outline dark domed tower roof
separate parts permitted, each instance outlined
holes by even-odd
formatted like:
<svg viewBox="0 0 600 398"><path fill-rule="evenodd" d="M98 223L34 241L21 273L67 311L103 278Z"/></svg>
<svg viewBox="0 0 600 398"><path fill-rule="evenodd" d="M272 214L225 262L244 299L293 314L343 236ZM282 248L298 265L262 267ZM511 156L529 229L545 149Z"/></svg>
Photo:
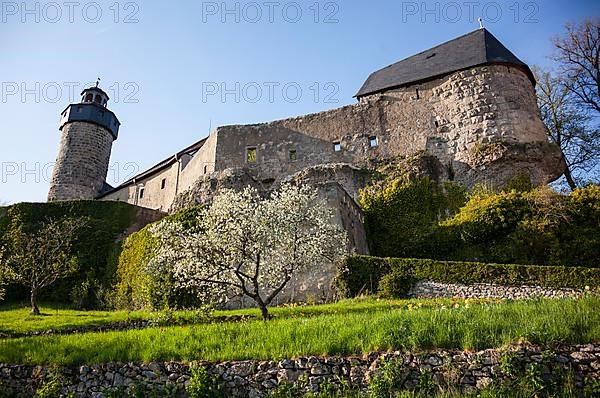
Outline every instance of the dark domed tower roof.
<svg viewBox="0 0 600 398"><path fill-rule="evenodd" d="M358 98L440 77L458 71L481 65L492 64L501 64L514 65L522 68L535 86L535 80L531 71L527 65L518 58L509 50L485 28L481 28L405 59L373 73L369 77L356 95Z"/></svg>

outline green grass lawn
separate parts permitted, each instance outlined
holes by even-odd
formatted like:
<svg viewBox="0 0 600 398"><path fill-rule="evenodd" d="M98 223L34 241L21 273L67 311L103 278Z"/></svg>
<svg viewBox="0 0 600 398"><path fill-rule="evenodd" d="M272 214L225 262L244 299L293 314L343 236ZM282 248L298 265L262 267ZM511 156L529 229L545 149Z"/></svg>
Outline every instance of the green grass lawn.
<svg viewBox="0 0 600 398"><path fill-rule="evenodd" d="M137 311L136 312L124 311L83 311L70 309L66 307L58 305L44 305L40 306L41 316L34 316L30 315L30 308L22 306L12 305L0 306L0 334L9 334L45 331L50 329L57 330L71 329L84 326L103 326L113 323L127 320L142 319L146 319L151 315L147 312Z"/></svg>
<svg viewBox="0 0 600 398"><path fill-rule="evenodd" d="M48 304L40 306L41 316L30 315L30 309L24 305L11 304L0 306L0 334L10 335L31 332L43 332L51 329L57 331L72 329L87 326L104 326L114 323L129 320L152 319L160 316L163 312L135 311L88 311L74 310L64 306ZM332 304L316 305L297 305L276 307L269 310L271 315L277 319L283 318L308 317L331 314L368 312L407 308L411 306L428 307L450 306L458 302L465 304L464 300L439 299L433 300L383 300L372 298L358 298L360 299L343 300ZM224 320L241 317L261 319L261 315L259 309L244 309L228 311L214 311L211 318L215 320ZM184 322L187 318L193 323L195 311L173 311L172 315L179 317ZM494 302L489 300L468 300L473 303Z"/></svg>
<svg viewBox="0 0 600 398"><path fill-rule="evenodd" d="M310 355L331 355L358 354L378 350L443 348L478 349L497 347L519 340L546 345L562 343L585 343L600 340L600 297L588 297L577 300L539 300L467 305L457 300L458 309L451 305L452 301L437 300L397 301L355 300L330 305L272 309L276 318L268 322L253 320L111 332L4 339L0 341L0 362L34 364L70 364L165 360L202 360L279 359ZM258 315L254 309L227 313Z"/></svg>

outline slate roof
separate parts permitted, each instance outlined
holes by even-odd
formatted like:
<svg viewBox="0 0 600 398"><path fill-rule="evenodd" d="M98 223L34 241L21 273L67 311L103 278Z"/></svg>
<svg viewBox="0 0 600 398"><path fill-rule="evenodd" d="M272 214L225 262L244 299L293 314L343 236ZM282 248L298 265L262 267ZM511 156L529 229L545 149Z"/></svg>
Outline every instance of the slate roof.
<svg viewBox="0 0 600 398"><path fill-rule="evenodd" d="M529 67L509 50L485 28L481 28L395 63L371 74L356 95L358 98L395 88L406 86L446 75L450 73L485 64L508 64L522 67L535 86L535 80Z"/></svg>

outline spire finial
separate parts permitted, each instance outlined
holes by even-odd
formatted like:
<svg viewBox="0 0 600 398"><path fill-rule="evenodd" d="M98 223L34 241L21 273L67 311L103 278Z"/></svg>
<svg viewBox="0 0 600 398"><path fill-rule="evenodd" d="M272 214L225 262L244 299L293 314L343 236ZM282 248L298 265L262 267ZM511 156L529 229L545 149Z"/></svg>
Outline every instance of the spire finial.
<svg viewBox="0 0 600 398"><path fill-rule="evenodd" d="M98 88L100 83L101 79L102 78L98 77L96 83L96 88Z"/></svg>
<svg viewBox="0 0 600 398"><path fill-rule="evenodd" d="M484 29L483 20L480 16L478 19L478 21L480 26L479 27L480 29Z"/></svg>

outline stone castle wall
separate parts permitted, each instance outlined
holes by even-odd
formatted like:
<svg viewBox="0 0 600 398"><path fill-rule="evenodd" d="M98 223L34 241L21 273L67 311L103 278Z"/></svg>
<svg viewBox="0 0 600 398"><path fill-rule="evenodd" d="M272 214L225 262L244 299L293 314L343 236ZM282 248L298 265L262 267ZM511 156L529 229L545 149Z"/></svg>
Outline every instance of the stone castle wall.
<svg viewBox="0 0 600 398"><path fill-rule="evenodd" d="M326 164L345 163L367 168L374 161L419 153L434 155L451 171L456 181L467 187L483 182L500 186L519 174L527 173L535 185L545 184L561 175L564 165L559 150L547 142L545 127L540 117L532 84L525 72L519 67L500 65L487 65L453 73L441 78L363 98L359 103L324 112L261 124L226 126L217 128L185 167L172 165L167 184L176 179L178 188L166 191L160 188L164 175L157 174L137 183L145 186L144 199L137 205L166 209L170 207L176 195L192 187L196 181L208 174L221 172L230 169L248 169L257 181L268 183L279 181L310 167ZM105 198L132 201L132 193L122 194L117 192ZM256 149L256 161L248 162L248 149ZM343 186L354 197L360 186ZM333 150L336 143L340 143L341 151ZM373 138L377 140L377 146L370 145ZM131 191L130 186L121 189Z"/></svg>
<svg viewBox="0 0 600 398"><path fill-rule="evenodd" d="M53 172L48 197L48 201L82 199L94 199L102 189L107 174L113 139L112 134L106 129L95 124L84 122L71 122L63 127L61 137L59 152Z"/></svg>
<svg viewBox="0 0 600 398"><path fill-rule="evenodd" d="M216 169L247 166L257 170L260 177L271 178L296 172L309 165L337 162L345 162L368 167L370 161L425 152L436 156L446 165L455 169L456 180L468 187L483 181L503 185L509 178L526 171L535 184L544 184L558 177L562 172L562 162L558 149L548 146L545 126L540 117L532 84L521 68L499 65L488 65L454 73L439 79L363 98L360 103L324 112L257 125L224 127L220 134ZM545 152L537 158L523 150L516 159L510 148L525 148L526 145L540 146ZM259 159L255 164L246 164L245 149L249 147L258 148ZM289 151L297 148L298 159L292 162L287 156ZM498 175L497 167L489 168L495 163L501 164L504 171ZM334 152L333 143L341 143L341 152ZM377 147L372 147L369 140L377 137ZM529 164L524 170L522 164Z"/></svg>

